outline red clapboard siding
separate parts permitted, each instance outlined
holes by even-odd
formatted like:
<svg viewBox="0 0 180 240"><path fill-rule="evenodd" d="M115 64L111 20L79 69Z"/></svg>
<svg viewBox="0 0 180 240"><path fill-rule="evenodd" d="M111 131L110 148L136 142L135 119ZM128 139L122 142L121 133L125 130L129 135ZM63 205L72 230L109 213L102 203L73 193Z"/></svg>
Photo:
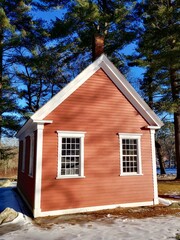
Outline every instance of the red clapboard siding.
<svg viewBox="0 0 180 240"><path fill-rule="evenodd" d="M22 165L23 151L23 141L20 141L19 150L19 151L21 154L19 155L18 180L18 189L22 192L29 204L32 208L33 210L34 204L34 197L35 179L35 173L36 155L36 147L34 147L34 163L33 178L29 176L29 169L30 151L30 136L26 137L26 145L25 164L25 170L23 174L22 169ZM36 146L37 136L36 132L35 131L34 142L34 146Z"/></svg>
<svg viewBox="0 0 180 240"><path fill-rule="evenodd" d="M149 130L143 130L144 126L149 124L141 117L137 111L116 87L104 72L100 69L53 111L45 118L49 120L53 120L52 124L46 125L44 129L42 179L42 211L65 209L114 204L150 201L153 201L153 190L151 152L150 134ZM56 180L57 173L58 153L58 143L57 130L78 131L85 131L85 165L84 170L85 174L85 178L81 179L62 179ZM142 176L120 176L120 155L118 133L142 133L141 141L142 149Z"/></svg>

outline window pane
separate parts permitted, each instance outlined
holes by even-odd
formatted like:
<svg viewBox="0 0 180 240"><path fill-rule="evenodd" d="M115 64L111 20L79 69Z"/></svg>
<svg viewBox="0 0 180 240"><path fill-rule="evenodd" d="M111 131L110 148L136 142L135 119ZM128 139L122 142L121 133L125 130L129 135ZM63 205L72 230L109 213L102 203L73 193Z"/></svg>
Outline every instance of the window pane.
<svg viewBox="0 0 180 240"><path fill-rule="evenodd" d="M62 155L66 155L66 150L62 150Z"/></svg>
<svg viewBox="0 0 180 240"><path fill-rule="evenodd" d="M79 168L76 168L75 173L75 174L79 174Z"/></svg>
<svg viewBox="0 0 180 240"><path fill-rule="evenodd" d="M66 157L66 162L70 162L70 157Z"/></svg>

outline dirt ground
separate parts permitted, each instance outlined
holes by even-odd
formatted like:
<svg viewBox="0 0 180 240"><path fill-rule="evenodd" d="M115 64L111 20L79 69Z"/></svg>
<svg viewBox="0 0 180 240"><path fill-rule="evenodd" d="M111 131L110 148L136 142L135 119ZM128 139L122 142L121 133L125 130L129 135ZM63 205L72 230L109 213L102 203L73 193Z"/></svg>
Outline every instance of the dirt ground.
<svg viewBox="0 0 180 240"><path fill-rule="evenodd" d="M180 217L180 198L176 199L172 196L180 196L180 180L175 180L175 177L169 178L165 177L162 179L161 177L158 181L158 187L159 195L172 201L173 203L169 206L161 205L161 204L154 206L141 207L129 208L118 208L109 210L105 210L87 213L76 214L59 216L48 217L38 218L34 219L34 224L39 226L43 228L51 228L55 224L63 223L76 224L78 223L81 224L102 219L107 219L108 215L112 221L118 218L133 218L140 219L144 218L164 216L168 215L172 215Z"/></svg>
<svg viewBox="0 0 180 240"><path fill-rule="evenodd" d="M118 218L130 219L131 218L140 219L154 217L158 217L163 216L172 215L176 216L180 218L180 202L178 203L174 203L170 206L163 206L161 205L145 207L127 208L115 208L117 209L99 211L87 213L77 214L58 216L49 217L37 218L33 220L34 224L39 226L43 228L51 228L55 224L59 224L66 223L74 225L77 224L83 224L89 222L95 221L100 219L104 219L104 221L108 221L108 223L112 222L112 224L114 220Z"/></svg>

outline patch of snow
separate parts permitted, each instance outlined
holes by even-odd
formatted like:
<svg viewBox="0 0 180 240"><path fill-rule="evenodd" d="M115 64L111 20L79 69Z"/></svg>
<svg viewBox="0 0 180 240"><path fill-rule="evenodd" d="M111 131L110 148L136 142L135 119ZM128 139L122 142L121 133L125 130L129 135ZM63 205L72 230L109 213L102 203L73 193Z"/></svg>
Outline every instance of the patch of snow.
<svg viewBox="0 0 180 240"><path fill-rule="evenodd" d="M27 222L31 222L31 219L29 218L25 215L19 212L17 217L12 221L11 222L3 223L3 226L11 226L9 225L13 226L14 224L23 225L29 223Z"/></svg>
<svg viewBox="0 0 180 240"><path fill-rule="evenodd" d="M96 239L101 240L105 239L112 240L125 240L123 239L133 240L137 239L140 240L149 239L153 240L162 239L166 240L175 239L176 235L180 234L180 217L170 216L153 218L139 219L121 219L123 218L116 219L112 222L108 222L103 219L96 221L83 224L59 224L55 225L50 229L43 229L34 225L31 221L25 220L21 216L18 223L19 225L19 229L10 231L3 233L3 225L0 229L1 240L16 240L14 239L22 240L26 239L27 240L50 240L48 239L55 240L59 239L64 240L94 240ZM15 222L10 224L13 229L13 225L17 225L17 218Z"/></svg>
<svg viewBox="0 0 180 240"><path fill-rule="evenodd" d="M158 200L159 198L159 203L165 205L166 206L170 206L172 203L172 201L162 198L159 197Z"/></svg>

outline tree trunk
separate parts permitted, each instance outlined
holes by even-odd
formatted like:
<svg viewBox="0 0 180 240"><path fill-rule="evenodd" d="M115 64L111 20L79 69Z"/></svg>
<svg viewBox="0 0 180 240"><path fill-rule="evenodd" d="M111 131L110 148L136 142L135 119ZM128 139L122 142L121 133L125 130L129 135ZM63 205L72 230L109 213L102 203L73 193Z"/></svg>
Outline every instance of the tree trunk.
<svg viewBox="0 0 180 240"><path fill-rule="evenodd" d="M0 33L0 149L2 146L2 141L1 143L2 137L2 108L1 110L2 106L2 102L1 104L2 98L2 89L3 85L2 80L3 64L3 33L1 28ZM2 157L1 156L1 150L0 153L0 161Z"/></svg>
<svg viewBox="0 0 180 240"><path fill-rule="evenodd" d="M174 120L175 138L175 154L177 169L177 179L180 179L180 106L177 106L177 109L174 114ZM179 90L178 79L176 79L176 71L173 69L171 67L169 71L170 75L171 87L172 95L174 102L178 104L179 100Z"/></svg>
<svg viewBox="0 0 180 240"><path fill-rule="evenodd" d="M170 68L169 72L170 74L171 87L172 95L174 102L178 104L177 109L174 114L174 119L175 137L175 157L177 169L177 179L180 179L180 110L179 99L180 91L179 84L179 80L176 74L176 70L171 67ZM172 2L173 1L169 0L169 6L172 6ZM170 47L173 48L173 46Z"/></svg>
<svg viewBox="0 0 180 240"><path fill-rule="evenodd" d="M174 112L174 117L175 133L175 148L176 156L177 172L177 179L180 179L180 106L178 110L175 114Z"/></svg>
<svg viewBox="0 0 180 240"><path fill-rule="evenodd" d="M164 165L163 160L161 149L161 145L156 141L155 143L157 155L159 160L160 169L160 173L161 175L166 174Z"/></svg>

